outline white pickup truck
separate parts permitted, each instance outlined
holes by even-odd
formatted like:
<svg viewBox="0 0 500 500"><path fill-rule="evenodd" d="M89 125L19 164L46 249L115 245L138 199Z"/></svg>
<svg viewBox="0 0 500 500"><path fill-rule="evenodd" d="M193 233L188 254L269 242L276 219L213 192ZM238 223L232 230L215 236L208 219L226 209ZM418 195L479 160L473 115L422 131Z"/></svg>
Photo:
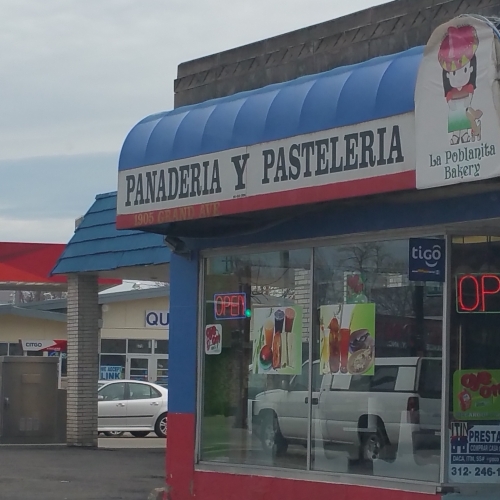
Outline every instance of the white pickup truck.
<svg viewBox="0 0 500 500"><path fill-rule="evenodd" d="M397 449L402 422L412 424L413 442L415 448L439 448L441 419L441 358L378 358L375 363L375 372L374 376L358 375L320 375L318 362L313 362L312 391L312 435L317 447L319 441L326 448L344 446L352 458L368 461L391 458ZM286 388L265 391L257 395L253 404L253 432L257 432L265 450L279 454L286 452L289 443L307 444L309 404L308 395L309 363L305 362L302 368L302 373L293 377Z"/></svg>

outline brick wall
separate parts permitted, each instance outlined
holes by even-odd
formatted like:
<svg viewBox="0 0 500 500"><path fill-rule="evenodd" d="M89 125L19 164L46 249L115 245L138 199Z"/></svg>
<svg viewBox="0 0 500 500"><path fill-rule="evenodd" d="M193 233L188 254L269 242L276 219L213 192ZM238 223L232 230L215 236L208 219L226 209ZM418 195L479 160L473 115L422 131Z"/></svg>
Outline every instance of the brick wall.
<svg viewBox="0 0 500 500"><path fill-rule="evenodd" d="M379 56L400 52L419 45L425 45L435 27L461 14L472 13L488 16L500 16L500 0L397 0L343 17L205 57L180 64L174 86L175 97L174 104L178 107L261 87L274 83L291 80L304 75L318 73L337 67L356 63Z"/></svg>
<svg viewBox="0 0 500 500"><path fill-rule="evenodd" d="M303 269L295 269L295 287L294 294L295 304L303 306L303 321L302 332L303 342L309 342L310 328L311 300L311 271Z"/></svg>
<svg viewBox="0 0 500 500"><path fill-rule="evenodd" d="M78 275L68 275L67 324L68 353L67 366L67 444L75 446L97 446L97 383L99 374L98 357L99 322L100 310L98 303L98 285L96 276Z"/></svg>

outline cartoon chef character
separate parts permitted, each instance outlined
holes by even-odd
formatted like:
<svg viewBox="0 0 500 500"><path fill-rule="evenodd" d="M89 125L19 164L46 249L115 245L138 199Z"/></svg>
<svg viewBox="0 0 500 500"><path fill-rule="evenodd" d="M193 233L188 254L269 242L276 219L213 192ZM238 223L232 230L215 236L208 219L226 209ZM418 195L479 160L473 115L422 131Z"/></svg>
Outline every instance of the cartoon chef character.
<svg viewBox="0 0 500 500"><path fill-rule="evenodd" d="M474 92L476 88L477 68L476 52L479 44L477 33L474 27L469 25L457 27L449 27L438 52L438 60L443 70L442 77L445 97L449 107L448 118L448 131L450 135L450 144L454 145L477 140L481 140L481 122L479 118L483 115L482 111L473 109L471 105Z"/></svg>

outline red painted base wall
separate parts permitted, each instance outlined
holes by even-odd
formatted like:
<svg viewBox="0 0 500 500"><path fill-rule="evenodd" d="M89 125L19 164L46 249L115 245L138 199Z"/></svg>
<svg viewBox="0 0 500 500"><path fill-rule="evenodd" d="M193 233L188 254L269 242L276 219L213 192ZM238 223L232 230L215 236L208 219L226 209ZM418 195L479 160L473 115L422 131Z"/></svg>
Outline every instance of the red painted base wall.
<svg viewBox="0 0 500 500"><path fill-rule="evenodd" d="M435 495L333 483L225 473L194 470L195 428L195 417L191 414L169 413L168 427L167 480L167 500L246 500L268 500L273 498L291 500L306 500L317 498L340 500L441 500L441 495Z"/></svg>
<svg viewBox="0 0 500 500"><path fill-rule="evenodd" d="M196 471L195 476L195 491L197 500L268 500L273 498L291 500L327 499L338 500L441 500L441 495L432 495L420 493L405 492L397 490L382 489L332 483L247 475L227 474L215 472Z"/></svg>

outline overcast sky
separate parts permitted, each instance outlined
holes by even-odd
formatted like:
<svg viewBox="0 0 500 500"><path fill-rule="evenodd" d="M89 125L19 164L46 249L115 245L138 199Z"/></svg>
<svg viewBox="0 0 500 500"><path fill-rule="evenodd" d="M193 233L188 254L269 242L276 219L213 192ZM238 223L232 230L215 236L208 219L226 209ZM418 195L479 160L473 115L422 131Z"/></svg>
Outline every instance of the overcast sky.
<svg viewBox="0 0 500 500"><path fill-rule="evenodd" d="M381 0L43 0L0 0L0 96L0 241L68 242L73 234L74 219L86 212L97 194L116 190L117 160L125 135L142 117L173 108L173 83L179 63L225 50L345 15L387 1Z"/></svg>

